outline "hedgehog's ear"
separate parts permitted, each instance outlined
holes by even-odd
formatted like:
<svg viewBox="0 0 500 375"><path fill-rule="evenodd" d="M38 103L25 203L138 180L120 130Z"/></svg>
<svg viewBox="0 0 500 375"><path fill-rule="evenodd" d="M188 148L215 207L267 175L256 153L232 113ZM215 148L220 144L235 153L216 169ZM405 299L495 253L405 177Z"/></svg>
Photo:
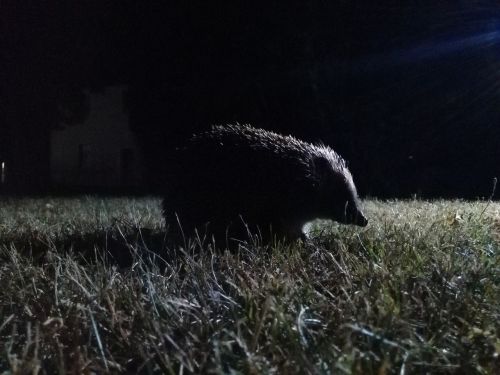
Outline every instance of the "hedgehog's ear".
<svg viewBox="0 0 500 375"><path fill-rule="evenodd" d="M332 167L330 161L323 157L318 156L318 157L313 158L312 162L313 166L315 180L317 185L320 185L332 172Z"/></svg>

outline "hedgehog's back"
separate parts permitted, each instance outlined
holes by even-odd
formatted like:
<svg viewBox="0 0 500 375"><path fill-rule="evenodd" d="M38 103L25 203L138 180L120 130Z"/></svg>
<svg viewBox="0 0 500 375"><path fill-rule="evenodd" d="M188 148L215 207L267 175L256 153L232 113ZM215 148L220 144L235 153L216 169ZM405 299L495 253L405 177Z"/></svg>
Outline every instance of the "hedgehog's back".
<svg viewBox="0 0 500 375"><path fill-rule="evenodd" d="M289 142L293 138L280 136L273 133L244 126L214 127L211 131L199 134L193 137L185 146L178 149L175 159L175 180L184 183L183 188L188 188L193 185L204 185L208 190L212 186L225 189L227 194L232 189L238 189L241 193L246 191L257 192L264 192L273 189L283 190L289 188L303 180L307 172L308 156L305 150L297 147L300 141Z"/></svg>

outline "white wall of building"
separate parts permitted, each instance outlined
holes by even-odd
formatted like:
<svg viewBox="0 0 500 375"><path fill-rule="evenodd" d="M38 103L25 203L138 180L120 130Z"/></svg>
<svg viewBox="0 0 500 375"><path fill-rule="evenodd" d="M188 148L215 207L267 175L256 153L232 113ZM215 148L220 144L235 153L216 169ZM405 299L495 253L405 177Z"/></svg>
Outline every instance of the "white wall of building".
<svg viewBox="0 0 500 375"><path fill-rule="evenodd" d="M129 118L124 103L127 86L114 86L106 88L103 92L95 93L90 93L90 112L86 120L80 124L64 126L63 129L53 130L51 136L51 178L54 185L70 186L116 188L137 186L141 183L140 164L140 153L134 136L129 127Z"/></svg>

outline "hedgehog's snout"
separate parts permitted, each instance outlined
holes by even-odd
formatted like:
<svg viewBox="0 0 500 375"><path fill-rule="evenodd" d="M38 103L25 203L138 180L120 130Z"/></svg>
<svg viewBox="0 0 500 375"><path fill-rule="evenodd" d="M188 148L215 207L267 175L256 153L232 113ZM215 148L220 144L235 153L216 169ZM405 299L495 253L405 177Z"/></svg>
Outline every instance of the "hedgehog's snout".
<svg viewBox="0 0 500 375"><path fill-rule="evenodd" d="M368 220L367 219L363 213L358 207L357 204L346 202L345 206L344 213L345 222L347 223L356 225L364 227L368 224Z"/></svg>
<svg viewBox="0 0 500 375"><path fill-rule="evenodd" d="M358 211L358 212L355 218L355 224L359 226L365 227L368 223L368 221L367 219L361 211Z"/></svg>

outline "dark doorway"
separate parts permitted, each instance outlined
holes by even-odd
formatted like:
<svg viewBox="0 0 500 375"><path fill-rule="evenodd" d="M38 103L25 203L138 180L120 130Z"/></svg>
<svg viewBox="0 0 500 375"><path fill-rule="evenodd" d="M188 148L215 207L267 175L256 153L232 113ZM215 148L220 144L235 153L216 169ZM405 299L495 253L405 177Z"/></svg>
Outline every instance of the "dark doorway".
<svg viewBox="0 0 500 375"><path fill-rule="evenodd" d="M79 143L78 150L78 169L80 172L85 169L88 168L89 160L89 156L90 152L89 147L88 145L80 144Z"/></svg>
<svg viewBox="0 0 500 375"><path fill-rule="evenodd" d="M128 186L133 184L134 178L134 165L135 157L134 152L131 148L126 148L121 150L120 159L120 163L121 171L120 175L121 181L122 186Z"/></svg>

